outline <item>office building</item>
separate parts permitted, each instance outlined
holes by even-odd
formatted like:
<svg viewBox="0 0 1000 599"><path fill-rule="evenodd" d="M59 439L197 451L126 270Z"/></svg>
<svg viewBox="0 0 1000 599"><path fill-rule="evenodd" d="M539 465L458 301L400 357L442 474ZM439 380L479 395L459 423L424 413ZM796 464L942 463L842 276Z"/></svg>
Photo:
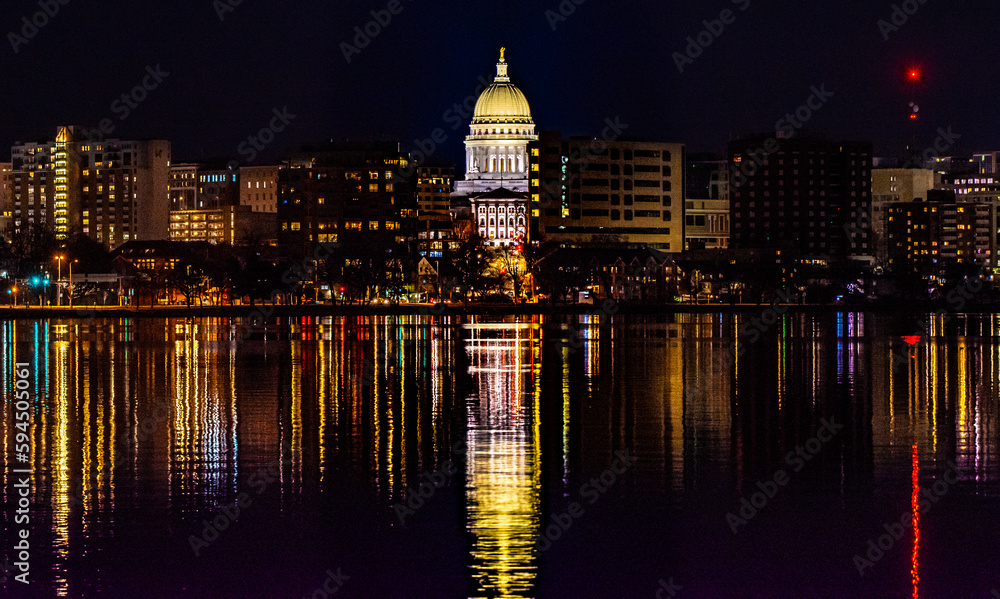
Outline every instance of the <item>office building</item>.
<svg viewBox="0 0 1000 599"><path fill-rule="evenodd" d="M11 163L0 163L0 235L6 236L9 232L9 228L12 216L12 199L13 181Z"/></svg>
<svg viewBox="0 0 1000 599"><path fill-rule="evenodd" d="M871 215L871 176L872 154L871 143L835 142L814 138L787 138L778 140L763 134L729 143L729 159L732 177L730 190L732 227L730 246L738 249L771 248L790 251L796 259L815 264L824 264L849 257L870 258L867 228L855 225Z"/></svg>
<svg viewBox="0 0 1000 599"><path fill-rule="evenodd" d="M871 224L869 234L869 242L878 265L886 265L888 258L888 243L886 233L886 226L889 207L895 204L919 201L926 199L929 191L935 188L935 180L937 176L932 169L902 168L873 168L872 173L872 203ZM856 226L863 227L865 223L861 222Z"/></svg>
<svg viewBox="0 0 1000 599"><path fill-rule="evenodd" d="M573 137L564 141L558 132L544 132L530 145L531 171L530 192L532 221L529 238L578 246L596 244L638 244L667 252L681 252L684 248L684 146L680 144L633 141L609 141L587 137Z"/></svg>
<svg viewBox="0 0 1000 599"><path fill-rule="evenodd" d="M729 182L728 162L724 160L690 160L686 165L685 188L685 250L724 249L728 247L730 228Z"/></svg>
<svg viewBox="0 0 1000 599"><path fill-rule="evenodd" d="M404 244L416 239L418 214L416 197L412 185L412 177L403 177L410 155L400 151L398 143L375 142L331 143L320 150L296 154L289 162L289 167L279 170L277 210L279 244L290 256L310 255L317 244L362 240L372 247L386 247L393 244Z"/></svg>
<svg viewBox="0 0 1000 599"><path fill-rule="evenodd" d="M450 210L455 174L454 166L421 166L417 168L416 178L419 228L418 229L418 250L421 256L433 258L442 258L448 251L457 249L460 242L456 239Z"/></svg>
<svg viewBox="0 0 1000 599"><path fill-rule="evenodd" d="M275 237L276 215L271 213L254 213L250 206L228 206L214 209L170 211L170 241L205 241L215 244L225 243L236 245L251 242L257 244L266 243Z"/></svg>
<svg viewBox="0 0 1000 599"><path fill-rule="evenodd" d="M270 213L275 214L277 210L277 184L280 167L276 165L255 165L239 167L239 205L250 207L253 213Z"/></svg>
<svg viewBox="0 0 1000 599"><path fill-rule="evenodd" d="M60 127L54 140L31 143L17 142L12 149L12 225L15 229L34 224L51 227L58 239L63 239L78 230L111 248L132 240L163 240L168 238L170 143L165 141L128 141L113 139L93 143L77 133L75 127Z"/></svg>
<svg viewBox="0 0 1000 599"><path fill-rule="evenodd" d="M889 264L894 270L905 272L911 269L926 275L940 275L955 267L988 268L994 263L991 255L995 243L992 224L994 208L987 204L958 200L952 192L932 191L928 200L893 204L888 208L887 227Z"/></svg>

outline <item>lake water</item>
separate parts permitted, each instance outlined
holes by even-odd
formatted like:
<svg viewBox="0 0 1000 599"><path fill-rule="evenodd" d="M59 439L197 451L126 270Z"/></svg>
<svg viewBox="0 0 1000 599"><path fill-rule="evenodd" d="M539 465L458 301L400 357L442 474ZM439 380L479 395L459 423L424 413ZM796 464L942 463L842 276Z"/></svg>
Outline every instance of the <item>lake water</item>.
<svg viewBox="0 0 1000 599"><path fill-rule="evenodd" d="M751 332L739 330L760 313L657 316L295 318L275 322L269 334L237 340L238 322L221 318L2 322L4 558L10 563L3 585L6 596L59 597L657 598L990 597L1000 586L1000 425L997 399L1000 376L1000 315L955 315L927 320L925 316L795 312ZM17 369L30 385L31 427L17 428ZM19 583L15 543L28 534L30 585ZM31 456L22 461L17 435L28 430ZM29 494L28 522L17 519L20 492ZM737 335L746 351L730 351Z"/></svg>

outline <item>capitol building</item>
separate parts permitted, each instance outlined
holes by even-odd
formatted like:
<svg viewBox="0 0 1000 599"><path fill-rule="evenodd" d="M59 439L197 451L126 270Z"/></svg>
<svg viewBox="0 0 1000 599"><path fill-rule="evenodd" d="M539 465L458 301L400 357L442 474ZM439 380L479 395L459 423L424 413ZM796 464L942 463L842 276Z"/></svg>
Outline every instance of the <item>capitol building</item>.
<svg viewBox="0 0 1000 599"><path fill-rule="evenodd" d="M455 196L469 200L475 230L491 245L500 246L526 241L529 203L529 163L528 144L538 139L526 96L510 81L504 48L501 54L494 83L484 90L477 102L466 143L466 178L455 183Z"/></svg>

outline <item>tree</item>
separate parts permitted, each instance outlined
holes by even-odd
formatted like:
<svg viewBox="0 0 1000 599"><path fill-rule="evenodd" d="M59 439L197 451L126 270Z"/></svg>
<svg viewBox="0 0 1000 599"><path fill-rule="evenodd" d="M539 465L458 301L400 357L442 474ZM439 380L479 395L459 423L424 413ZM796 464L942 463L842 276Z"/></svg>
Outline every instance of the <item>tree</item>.
<svg viewBox="0 0 1000 599"><path fill-rule="evenodd" d="M192 298L198 298L200 305L202 297L207 290L210 282L203 265L195 263L192 259L185 258L176 264L173 269L167 271L165 279L168 288L174 289L184 296L187 307L192 307Z"/></svg>
<svg viewBox="0 0 1000 599"><path fill-rule="evenodd" d="M16 229L10 234L10 249L13 256L22 262L47 264L58 247L58 243L54 230L40 223L32 223Z"/></svg>
<svg viewBox="0 0 1000 599"><path fill-rule="evenodd" d="M62 247L68 261L77 260L79 264L73 268L82 273L104 273L112 271L112 263L111 254L105 245L91 238L80 230L71 233Z"/></svg>
<svg viewBox="0 0 1000 599"><path fill-rule="evenodd" d="M529 273L523 256L515 250L510 248L502 248L494 253L494 269L499 269L497 275L505 287L512 289L515 304L523 294L523 290Z"/></svg>
<svg viewBox="0 0 1000 599"><path fill-rule="evenodd" d="M460 284L465 288L464 295L465 303L467 307L470 294L484 291L488 281L486 275L490 260L490 253L483 238L477 234L473 234L461 244L453 259L453 265L457 271Z"/></svg>

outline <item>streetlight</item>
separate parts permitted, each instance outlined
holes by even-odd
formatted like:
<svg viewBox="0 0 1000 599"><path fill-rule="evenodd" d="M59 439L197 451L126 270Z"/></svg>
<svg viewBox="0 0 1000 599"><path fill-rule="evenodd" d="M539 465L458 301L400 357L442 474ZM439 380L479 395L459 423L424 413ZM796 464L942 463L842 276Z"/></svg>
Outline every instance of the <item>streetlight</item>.
<svg viewBox="0 0 1000 599"><path fill-rule="evenodd" d="M68 284L69 300L69 305L71 309L73 305L73 278L72 271L74 263L78 263L78 260L74 259L74 260L68 262L69 266L69 280Z"/></svg>
<svg viewBox="0 0 1000 599"><path fill-rule="evenodd" d="M15 309L17 306L17 295L16 295L18 290L16 286L13 286L9 291L13 296L14 304Z"/></svg>
<svg viewBox="0 0 1000 599"><path fill-rule="evenodd" d="M61 282L62 282L61 275L61 264L65 257L64 255L58 255L55 257L58 265L57 270L57 306L61 306L61 295L62 291Z"/></svg>

